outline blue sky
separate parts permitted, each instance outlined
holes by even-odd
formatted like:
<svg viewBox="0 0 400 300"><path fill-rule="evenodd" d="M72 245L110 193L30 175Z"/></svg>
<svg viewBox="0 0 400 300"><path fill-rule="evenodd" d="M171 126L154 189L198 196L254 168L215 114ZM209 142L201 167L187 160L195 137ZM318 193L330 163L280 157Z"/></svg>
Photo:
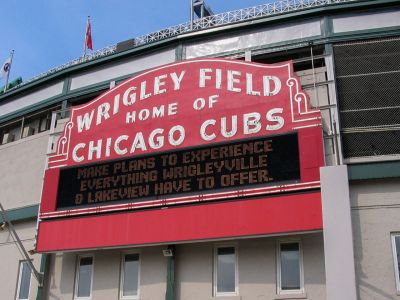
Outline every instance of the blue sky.
<svg viewBox="0 0 400 300"><path fill-rule="evenodd" d="M92 20L92 36L94 50L99 49L147 33L188 21L190 17L190 0L172 0L168 1L154 0L141 1L129 0L37 0L33 1L7 0L2 3L2 15L0 22L3 34L0 44L0 64L2 65L9 55L10 50L15 49L15 54L10 79L22 76L23 80L27 80L38 74L76 58L82 55L86 22L87 16L90 15ZM268 3L271 0L209 0L205 2L217 13ZM3 79L0 86L4 84Z"/></svg>

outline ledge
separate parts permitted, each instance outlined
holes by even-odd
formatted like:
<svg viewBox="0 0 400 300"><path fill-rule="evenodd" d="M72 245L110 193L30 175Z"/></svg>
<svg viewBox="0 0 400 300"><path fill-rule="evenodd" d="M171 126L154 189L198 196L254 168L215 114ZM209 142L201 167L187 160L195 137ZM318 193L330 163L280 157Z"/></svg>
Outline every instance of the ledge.
<svg viewBox="0 0 400 300"><path fill-rule="evenodd" d="M305 299L307 298L307 294L305 293L299 293L297 294L283 294L277 295L273 298L276 299Z"/></svg>
<svg viewBox="0 0 400 300"><path fill-rule="evenodd" d="M390 162L368 163L360 164L348 165L348 170L349 180L359 180L372 179L389 178L400 177L400 161L392 161Z"/></svg>
<svg viewBox="0 0 400 300"><path fill-rule="evenodd" d="M6 211L8 217L11 222L16 221L22 221L30 219L36 219L38 214L39 206L38 204L34 205L28 206L25 207L7 210ZM0 222L3 222L3 219L0 215Z"/></svg>

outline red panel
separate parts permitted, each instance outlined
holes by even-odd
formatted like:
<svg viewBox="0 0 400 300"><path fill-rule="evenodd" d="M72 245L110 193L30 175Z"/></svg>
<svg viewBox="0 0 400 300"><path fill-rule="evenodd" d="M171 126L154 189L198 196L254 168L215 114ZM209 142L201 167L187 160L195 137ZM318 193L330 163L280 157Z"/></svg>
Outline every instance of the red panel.
<svg viewBox="0 0 400 300"><path fill-rule="evenodd" d="M304 128L298 132L299 146L300 163L301 177L301 182L306 182L319 181L320 179L319 168L324 165L323 140L323 133L321 127L313 127L311 128Z"/></svg>
<svg viewBox="0 0 400 300"><path fill-rule="evenodd" d="M45 171L44 182L47 183L43 185L42 196L40 208L40 213L50 212L51 211L55 211L56 209L56 201L58 188L58 184L60 172L60 169L48 169Z"/></svg>
<svg viewBox="0 0 400 300"><path fill-rule="evenodd" d="M37 244L37 250L41 252L108 247L176 242L271 234L322 229L322 218L320 192L245 200L180 207L173 207L160 209L119 213L86 217L59 219L40 222Z"/></svg>

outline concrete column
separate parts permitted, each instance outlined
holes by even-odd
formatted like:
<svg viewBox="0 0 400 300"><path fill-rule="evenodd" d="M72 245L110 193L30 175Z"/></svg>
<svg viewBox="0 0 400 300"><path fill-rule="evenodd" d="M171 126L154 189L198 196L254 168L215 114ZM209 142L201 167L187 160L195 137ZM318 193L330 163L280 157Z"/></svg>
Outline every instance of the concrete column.
<svg viewBox="0 0 400 300"><path fill-rule="evenodd" d="M322 206L323 210L323 224L325 263L327 300L336 300L340 299L353 300L357 300L353 241L350 204L348 174L346 165L337 166L321 167L321 177Z"/></svg>

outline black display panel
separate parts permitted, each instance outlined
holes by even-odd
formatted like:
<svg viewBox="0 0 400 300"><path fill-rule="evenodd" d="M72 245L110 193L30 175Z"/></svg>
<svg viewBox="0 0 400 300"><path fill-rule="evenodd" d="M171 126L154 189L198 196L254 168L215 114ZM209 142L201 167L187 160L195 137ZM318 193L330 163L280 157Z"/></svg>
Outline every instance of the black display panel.
<svg viewBox="0 0 400 300"><path fill-rule="evenodd" d="M145 155L82 166L63 168L60 173L57 201L57 210L65 209L143 201L194 194L204 194L229 189L241 189L247 186L266 185L282 181L292 181L300 179L300 171L299 154L297 133L211 145L202 147Z"/></svg>

